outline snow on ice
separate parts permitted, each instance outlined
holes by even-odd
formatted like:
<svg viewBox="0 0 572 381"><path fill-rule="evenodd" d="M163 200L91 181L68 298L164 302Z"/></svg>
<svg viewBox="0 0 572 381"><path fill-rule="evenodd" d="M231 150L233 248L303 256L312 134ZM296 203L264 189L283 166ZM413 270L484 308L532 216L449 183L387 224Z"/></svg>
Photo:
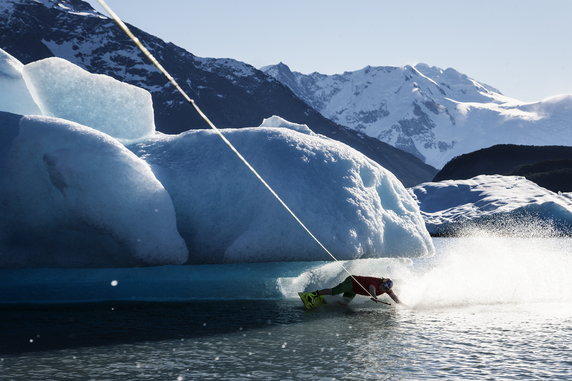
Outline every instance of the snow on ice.
<svg viewBox="0 0 572 381"><path fill-rule="evenodd" d="M289 122L277 116L272 116L272 117L264 119L260 127L268 127L281 128L285 128L297 131L306 134L310 135L314 135L313 131L305 124L298 124Z"/></svg>
<svg viewBox="0 0 572 381"><path fill-rule="evenodd" d="M383 256L420 256L430 254L432 246L416 204L402 185L391 173L344 144L313 134L302 134L295 131L300 126L292 123L291 128L260 128L224 129L224 134L251 163L303 221L339 259L350 259ZM209 130L194 130L175 136L158 136L129 147L138 155L151 164L155 172L172 197L177 211L180 232L189 246L191 262L230 262L308 260L325 260L330 259L223 143L215 133Z"/></svg>
<svg viewBox="0 0 572 381"><path fill-rule="evenodd" d="M22 83L17 74L21 67L28 92L0 95L0 109L8 111L0 116L0 198L0 265L26 267L51 266L75 267L90 266L110 267L160 264L328 260L322 250L303 231L212 131L196 130L173 136L154 134L151 99L148 92L101 75L93 75L61 59L52 58L20 66L11 56L3 60L3 69ZM332 252L345 259L392 256L418 256L431 254L434 249L417 205L409 193L391 173L349 147L314 133L306 126L292 124L278 118L272 118L259 127L231 130L223 132L255 166L306 224ZM31 93L43 116L20 116L14 98L26 99Z"/></svg>
<svg viewBox="0 0 572 381"><path fill-rule="evenodd" d="M445 234L457 231L469 224L484 223L505 222L508 218L519 221L534 220L549 222L553 228L566 231L572 231L572 202L568 195L555 193L539 186L523 177L495 175L482 175L466 180L447 180L439 182L424 183L409 189L418 202L429 231L433 234Z"/></svg>

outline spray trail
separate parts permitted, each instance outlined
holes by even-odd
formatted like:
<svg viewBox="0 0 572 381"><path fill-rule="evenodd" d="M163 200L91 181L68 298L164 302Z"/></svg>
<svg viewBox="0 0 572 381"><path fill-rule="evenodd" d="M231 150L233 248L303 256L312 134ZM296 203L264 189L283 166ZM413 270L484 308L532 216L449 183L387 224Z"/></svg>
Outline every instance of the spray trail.
<svg viewBox="0 0 572 381"><path fill-rule="evenodd" d="M353 273L359 275L387 276L393 278L395 292L407 306L416 309L455 308L468 306L509 304L528 305L538 303L570 303L572 299L572 278L569 274L572 264L572 238L520 238L481 236L470 236L459 238L434 238L437 255L431 258L391 258L345 261L344 265ZM279 292L286 297L294 297L299 290L310 290L334 286L346 276L334 263L315 266L294 278L277 278ZM351 305L357 305L367 302L367 298L356 298Z"/></svg>
<svg viewBox="0 0 572 381"><path fill-rule="evenodd" d="M439 254L432 262L403 272L402 298L414 307L438 307L493 304L515 304L549 302L563 302L572 300L572 279L567 271L572 267L572 258L569 254L572 248L572 240L564 238L558 239L532 239L497 237L466 237L455 239L436 239L436 246Z"/></svg>

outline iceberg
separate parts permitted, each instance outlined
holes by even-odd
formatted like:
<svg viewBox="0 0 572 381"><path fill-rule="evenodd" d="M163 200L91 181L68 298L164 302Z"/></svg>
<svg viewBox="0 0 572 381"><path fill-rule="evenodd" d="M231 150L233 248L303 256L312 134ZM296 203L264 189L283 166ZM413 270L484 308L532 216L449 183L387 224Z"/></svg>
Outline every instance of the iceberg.
<svg viewBox="0 0 572 381"><path fill-rule="evenodd" d="M94 75L62 59L49 58L22 66L23 81L44 116L0 113L0 267L122 267L191 264L222 264L252 262L331 260L212 130L193 130L177 135L166 135L154 132L152 101L148 92L103 75ZM253 165L308 227L338 259L351 259L432 255L434 248L416 202L394 175L347 145L312 132L309 126L292 123L273 115L257 127L222 130L224 134Z"/></svg>
<svg viewBox="0 0 572 381"><path fill-rule="evenodd" d="M186 262L188 249L177 231L174 208L169 195L146 163L135 156L115 139L91 128L60 119L38 116L22 116L0 112L0 228L0 267L86 267L97 266L101 267L176 264Z"/></svg>
<svg viewBox="0 0 572 381"><path fill-rule="evenodd" d="M3 111L18 114L40 115L41 111L32 97L22 76L23 64L0 48L0 111Z"/></svg>
<svg viewBox="0 0 572 381"><path fill-rule="evenodd" d="M338 259L431 255L433 251L431 239L425 228L417 205L394 175L355 150L341 143L319 135L298 132L299 125L291 124L291 128L283 128L290 122L282 121L282 128L260 127L222 130L226 138L233 143L308 227ZM276 261L329 260L328 255L322 250L225 145L212 130L195 130L174 136L156 136L128 146L132 151L151 165L156 175L171 195L176 209L179 229L191 252L190 263L214 263Z"/></svg>
<svg viewBox="0 0 572 381"><path fill-rule="evenodd" d="M148 91L132 85L118 81L106 75L93 74L61 58L51 57L25 65L22 70L23 75L30 92L42 111L42 115L51 116L76 122L104 132L125 143L145 137L155 133L154 118L151 95Z"/></svg>
<svg viewBox="0 0 572 381"><path fill-rule="evenodd" d="M517 176L489 175L480 175L467 180L452 180L424 183L410 189L411 194L418 202L429 232L434 235L453 234L466 227L490 225L495 228L512 230L517 233L521 230L526 230L526 234L534 235L572 232L572 200L565 194L558 194L541 187L523 177ZM539 226L548 231L540 232L526 227Z"/></svg>

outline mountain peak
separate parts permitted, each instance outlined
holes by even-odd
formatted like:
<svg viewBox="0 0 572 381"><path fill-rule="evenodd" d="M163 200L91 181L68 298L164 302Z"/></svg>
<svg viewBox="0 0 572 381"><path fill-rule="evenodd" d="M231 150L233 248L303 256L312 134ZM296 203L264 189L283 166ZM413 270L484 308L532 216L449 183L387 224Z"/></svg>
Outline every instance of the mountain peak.
<svg viewBox="0 0 572 381"><path fill-rule="evenodd" d="M290 70L290 69L286 64L281 61L276 65L274 65L282 69L285 69Z"/></svg>
<svg viewBox="0 0 572 381"><path fill-rule="evenodd" d="M436 167L441 167L452 158L458 155L498 143L539 144L555 144L561 141L570 141L554 123L559 115L570 115L570 98L561 97L531 105L502 95L498 90L450 67L445 69L424 63L399 67L368 66L356 71L333 75L306 75L294 72L287 78L283 75L275 77L311 106L333 121L356 130L406 151ZM538 124L554 131L552 135L541 132Z"/></svg>
<svg viewBox="0 0 572 381"><path fill-rule="evenodd" d="M291 70L287 65L282 62L280 62L277 64L264 66L259 69L260 70L264 72L268 72L270 71L274 73L280 73L288 75L291 75L292 71Z"/></svg>

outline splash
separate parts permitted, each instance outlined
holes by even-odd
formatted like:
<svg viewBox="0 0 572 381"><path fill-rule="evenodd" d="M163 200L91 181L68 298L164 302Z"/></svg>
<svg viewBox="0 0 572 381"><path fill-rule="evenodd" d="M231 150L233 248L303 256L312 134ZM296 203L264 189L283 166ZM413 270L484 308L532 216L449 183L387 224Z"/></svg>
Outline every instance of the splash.
<svg viewBox="0 0 572 381"><path fill-rule="evenodd" d="M569 274L569 270L572 266L572 238L520 238L488 235L478 231L475 235L459 238L435 239L438 254L431 262L410 268L410 272L401 278L402 286L400 292L404 301L416 308L493 304L522 304L546 302L563 302L572 300L572 279Z"/></svg>
<svg viewBox="0 0 572 381"><path fill-rule="evenodd" d="M339 264L330 262L326 264L322 263L301 273L295 277L282 277L277 279L277 290L286 298L297 297L297 292L302 291L313 291L319 289L335 287L339 282L343 281L348 274L340 268ZM365 275L383 277L402 277L410 275L409 268L414 264L411 258L378 258L376 259L363 259L347 261L342 261L343 266L353 275Z"/></svg>
<svg viewBox="0 0 572 381"><path fill-rule="evenodd" d="M540 303L570 303L572 299L572 278L569 273L572 268L572 238L561 236L551 223L530 221L518 225L501 220L492 231L490 226L464 229L462 237L448 238L434 238L437 255L429 258L387 258L345 261L344 265L355 275L387 276L393 278L395 292L409 307L417 309L446 308L506 304L528 306ZM297 291L317 289L334 286L346 276L334 263L322 263L291 278L277 278L277 288L284 297L294 297ZM367 298L356 298L351 305L367 302Z"/></svg>
<svg viewBox="0 0 572 381"><path fill-rule="evenodd" d="M446 236L463 237L481 237L485 238L496 237L541 238L560 238L572 236L572 228L567 221L540 215L530 211L522 210L517 213L497 214L491 217L484 217L478 220L463 223L447 231Z"/></svg>

